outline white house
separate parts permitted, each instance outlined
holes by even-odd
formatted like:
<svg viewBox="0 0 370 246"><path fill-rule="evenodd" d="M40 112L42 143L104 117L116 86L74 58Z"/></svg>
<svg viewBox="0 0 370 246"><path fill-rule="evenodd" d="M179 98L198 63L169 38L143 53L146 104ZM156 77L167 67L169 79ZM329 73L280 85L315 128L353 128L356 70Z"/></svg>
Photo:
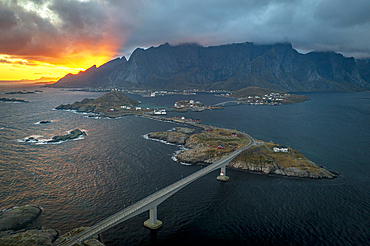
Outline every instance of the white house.
<svg viewBox="0 0 370 246"><path fill-rule="evenodd" d="M277 146L273 148L273 151L276 152L289 152L288 147L284 146Z"/></svg>
<svg viewBox="0 0 370 246"><path fill-rule="evenodd" d="M158 110L154 110L153 113L153 114L158 115L166 115L167 113L165 109L156 109Z"/></svg>

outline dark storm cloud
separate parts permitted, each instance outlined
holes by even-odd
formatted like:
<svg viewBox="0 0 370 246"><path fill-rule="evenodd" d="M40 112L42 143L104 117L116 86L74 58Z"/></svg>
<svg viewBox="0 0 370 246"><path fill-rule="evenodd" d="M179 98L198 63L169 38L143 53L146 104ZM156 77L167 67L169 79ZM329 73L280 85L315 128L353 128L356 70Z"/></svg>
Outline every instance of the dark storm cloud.
<svg viewBox="0 0 370 246"><path fill-rule="evenodd" d="M295 48L305 51L316 50L331 50L344 53L349 56L370 56L369 42L370 38L370 28L369 24L370 14L370 1L366 0L351 1L343 0L271 0L247 1L233 0L229 1L211 0L197 1L193 0L181 1L155 1L140 1L140 6L133 16L135 20L135 27L132 31L122 51L127 52L137 46L147 47L167 42L174 44L182 42L198 42L204 45L216 45L237 42L243 42L248 41L258 43L291 42Z"/></svg>
<svg viewBox="0 0 370 246"><path fill-rule="evenodd" d="M368 25L370 22L370 1L366 0L343 1L327 0L321 2L316 9L315 16L322 21L332 23L336 27L341 27L345 28L350 27Z"/></svg>
<svg viewBox="0 0 370 246"><path fill-rule="evenodd" d="M13 11L9 10L10 9L1 8L0 11L0 29L2 29L6 30L17 25L17 20L15 15ZM1 2L0 5L1 7Z"/></svg>
<svg viewBox="0 0 370 246"><path fill-rule="evenodd" d="M321 50L332 50L348 56L370 56L370 0L364 0L201 0L93 0L89 1L67 0L37 0L29 1L23 0L13 1L0 0L0 53L13 55L20 54L32 56L42 55L57 58L63 56L69 52L75 53L84 46L91 50L106 44L109 40L116 45L116 54L129 54L137 47L147 47L154 46L167 42L174 44L189 42L195 42L205 46L249 41L259 44L282 42L291 42L294 48L302 51ZM43 18L39 12L25 9L21 3L31 2L38 7L47 6L48 10L56 16L57 20Z"/></svg>

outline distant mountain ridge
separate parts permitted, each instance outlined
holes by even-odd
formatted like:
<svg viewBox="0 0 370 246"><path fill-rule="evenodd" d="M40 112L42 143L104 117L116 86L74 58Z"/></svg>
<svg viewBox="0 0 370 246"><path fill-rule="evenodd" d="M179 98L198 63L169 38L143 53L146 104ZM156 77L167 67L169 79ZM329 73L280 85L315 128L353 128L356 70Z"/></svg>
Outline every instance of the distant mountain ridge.
<svg viewBox="0 0 370 246"><path fill-rule="evenodd" d="M57 87L122 88L131 89L135 88L156 89L188 89L192 88L237 90L245 87L256 86L269 89L295 92L322 91L364 91L370 89L369 62L347 58L336 52L312 52L305 54L301 54L294 49L290 43L277 43L273 45L256 45L249 42L243 43L206 47L196 44L184 44L173 46L166 43L157 47L151 47L146 50L139 48L134 51L128 61L124 57L113 60L99 67L94 66L76 75L67 75L52 86Z"/></svg>

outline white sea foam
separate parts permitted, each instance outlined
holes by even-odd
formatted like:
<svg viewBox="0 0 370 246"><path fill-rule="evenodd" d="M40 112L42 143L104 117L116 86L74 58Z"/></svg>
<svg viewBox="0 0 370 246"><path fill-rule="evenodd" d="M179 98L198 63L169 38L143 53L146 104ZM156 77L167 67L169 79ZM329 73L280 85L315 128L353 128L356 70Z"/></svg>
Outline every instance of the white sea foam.
<svg viewBox="0 0 370 246"><path fill-rule="evenodd" d="M166 142L168 141L153 138L149 138L148 136L150 133L146 134L143 135L144 139L148 139L153 141L157 141L168 145L177 146L181 146L183 145L179 145L172 143Z"/></svg>
<svg viewBox="0 0 370 246"><path fill-rule="evenodd" d="M192 165L191 163L179 162L177 158L176 157L182 150L186 150L188 149L183 146L181 146L180 150L174 152L174 153L171 158L173 161L178 162L183 165L188 166Z"/></svg>
<svg viewBox="0 0 370 246"><path fill-rule="evenodd" d="M145 139L147 139L160 142L165 144L175 146L179 146L180 148L179 150L175 151L171 157L172 160L176 162L178 162L183 165L189 166L187 165L192 165L192 164L178 161L176 157L182 150L188 150L183 145L179 145L167 142L167 141L162 140L153 138L149 138L148 136L150 133L146 134L144 134L143 137ZM175 129L174 127L173 129Z"/></svg>
<svg viewBox="0 0 370 246"><path fill-rule="evenodd" d="M33 124L40 125L45 125L52 123L51 119L50 122L51 123L47 122L49 123L40 123L40 121Z"/></svg>

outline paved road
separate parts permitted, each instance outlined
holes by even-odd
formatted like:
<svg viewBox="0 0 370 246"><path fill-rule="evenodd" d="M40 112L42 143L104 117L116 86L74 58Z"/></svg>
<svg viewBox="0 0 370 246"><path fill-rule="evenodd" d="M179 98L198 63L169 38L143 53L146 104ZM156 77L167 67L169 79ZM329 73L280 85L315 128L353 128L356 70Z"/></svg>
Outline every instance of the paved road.
<svg viewBox="0 0 370 246"><path fill-rule="evenodd" d="M69 240L59 245L64 246L71 246L77 242L82 242L118 224L152 208L158 205L172 195L184 187L201 177L215 170L225 166L234 158L243 151L251 147L256 144L255 140L250 136L248 134L242 133L250 140L249 144L243 147L224 157L210 165L184 178L151 195L132 205L124 209L119 212L77 234Z"/></svg>

